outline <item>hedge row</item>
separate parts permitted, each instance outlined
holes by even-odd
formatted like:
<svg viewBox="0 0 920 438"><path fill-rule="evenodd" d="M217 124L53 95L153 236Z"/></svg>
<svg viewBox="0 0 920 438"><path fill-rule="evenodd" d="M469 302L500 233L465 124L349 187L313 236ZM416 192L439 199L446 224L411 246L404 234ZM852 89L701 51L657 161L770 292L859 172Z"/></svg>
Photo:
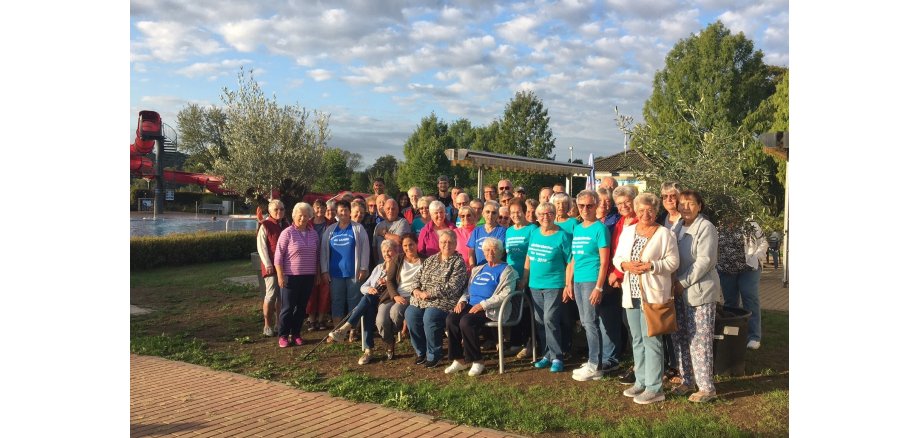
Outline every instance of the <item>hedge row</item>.
<svg viewBox="0 0 920 438"><path fill-rule="evenodd" d="M202 232L191 234L179 234L157 237L131 237L130 242L130 264L131 270L143 270L166 266L178 266L205 263L235 259L249 259L251 253L256 251L256 240L254 231L234 231L232 232Z"/></svg>

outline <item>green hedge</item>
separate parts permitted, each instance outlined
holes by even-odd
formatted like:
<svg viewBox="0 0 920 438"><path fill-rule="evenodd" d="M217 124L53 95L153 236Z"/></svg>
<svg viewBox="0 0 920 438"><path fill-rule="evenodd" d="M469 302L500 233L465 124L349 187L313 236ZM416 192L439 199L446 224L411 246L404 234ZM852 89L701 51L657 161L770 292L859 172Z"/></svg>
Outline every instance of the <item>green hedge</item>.
<svg viewBox="0 0 920 438"><path fill-rule="evenodd" d="M178 266L236 259L249 259L251 253L256 251L255 231L235 231L233 232L202 232L191 234L177 234L159 237L131 237L130 242L130 261L131 270L143 270L166 266Z"/></svg>

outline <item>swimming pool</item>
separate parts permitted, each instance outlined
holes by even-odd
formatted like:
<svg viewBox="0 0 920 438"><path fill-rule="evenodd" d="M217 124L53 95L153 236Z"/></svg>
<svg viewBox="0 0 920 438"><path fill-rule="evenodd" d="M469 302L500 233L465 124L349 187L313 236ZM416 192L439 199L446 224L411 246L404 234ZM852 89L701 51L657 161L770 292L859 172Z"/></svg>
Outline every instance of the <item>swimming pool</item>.
<svg viewBox="0 0 920 438"><path fill-rule="evenodd" d="M162 236L181 233L210 232L225 232L227 225L228 216L217 216L215 220L210 216L201 216L197 218L193 216L180 216L160 215L155 220L151 216L132 216L130 222L130 236ZM255 231L257 223L255 218L249 219L234 218L230 223L230 231L250 230Z"/></svg>

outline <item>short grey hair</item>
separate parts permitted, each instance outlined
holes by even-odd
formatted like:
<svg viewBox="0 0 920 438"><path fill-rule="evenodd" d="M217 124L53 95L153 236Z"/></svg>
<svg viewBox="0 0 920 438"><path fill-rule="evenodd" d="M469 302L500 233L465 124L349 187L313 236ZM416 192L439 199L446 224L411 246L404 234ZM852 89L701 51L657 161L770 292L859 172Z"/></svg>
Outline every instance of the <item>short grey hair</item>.
<svg viewBox="0 0 920 438"><path fill-rule="evenodd" d="M451 229L443 229L437 231L439 241L441 237L446 235L450 237L450 238L455 244L457 241L457 236L453 230Z"/></svg>
<svg viewBox="0 0 920 438"><path fill-rule="evenodd" d="M669 181L667 182L662 183L661 188L661 193L664 194L669 192L673 190L677 191L679 195L682 190L678 182Z"/></svg>
<svg viewBox="0 0 920 438"><path fill-rule="evenodd" d="M558 199L562 201L567 213L571 208L571 198L565 193L554 193L550 198L549 202L553 204L555 209L555 203Z"/></svg>
<svg viewBox="0 0 920 438"><path fill-rule="evenodd" d="M556 210L554 204L550 202L543 202L536 206L535 211L536 212L540 211L542 209L543 212L548 212L553 216L555 216Z"/></svg>
<svg viewBox="0 0 920 438"><path fill-rule="evenodd" d="M482 246L483 250L487 245L489 245L495 248L499 259L503 259L505 255L505 251L503 243L501 240L493 237L486 237L483 241Z"/></svg>
<svg viewBox="0 0 920 438"><path fill-rule="evenodd" d="M293 212L301 211L304 216L308 219L313 219L315 215L313 208L308 203L304 202L298 202L292 209L292 218L293 216Z"/></svg>
<svg viewBox="0 0 920 438"><path fill-rule="evenodd" d="M613 190L613 197L615 198L623 196L627 196L631 199L635 199L637 195L637 191L634 186L628 185L619 186Z"/></svg>
<svg viewBox="0 0 920 438"><path fill-rule="evenodd" d="M391 248L398 248L398 247L397 243L391 240L387 239L386 239L381 242L380 247L382 251L384 251Z"/></svg>
<svg viewBox="0 0 920 438"><path fill-rule="evenodd" d="M497 201L491 200L484 202L483 208L485 208L485 206L489 206L489 205L493 206L496 210L496 211L500 208L500 204Z"/></svg>
<svg viewBox="0 0 920 438"><path fill-rule="evenodd" d="M652 193L648 192L645 192L636 196L633 202L633 207L637 210L639 205L645 205L653 207L656 217L660 207L660 201L658 197Z"/></svg>
<svg viewBox="0 0 920 438"><path fill-rule="evenodd" d="M460 207L458 210L458 217L465 212L468 214L472 215L472 208L467 205L467 206Z"/></svg>
<svg viewBox="0 0 920 438"><path fill-rule="evenodd" d="M578 193L576 197L576 202L578 199L582 199L586 197L591 197L594 203L594 204L598 204L600 201L598 195L595 191L589 189L585 189Z"/></svg>
<svg viewBox="0 0 920 438"><path fill-rule="evenodd" d="M272 199L268 204L268 210L270 211L274 209L280 208L284 208L284 205L282 201L278 199Z"/></svg>
<svg viewBox="0 0 920 438"><path fill-rule="evenodd" d="M439 210L445 211L446 213L446 208L444 204L440 201L436 200L430 202L428 206L430 214L431 213L433 213Z"/></svg>

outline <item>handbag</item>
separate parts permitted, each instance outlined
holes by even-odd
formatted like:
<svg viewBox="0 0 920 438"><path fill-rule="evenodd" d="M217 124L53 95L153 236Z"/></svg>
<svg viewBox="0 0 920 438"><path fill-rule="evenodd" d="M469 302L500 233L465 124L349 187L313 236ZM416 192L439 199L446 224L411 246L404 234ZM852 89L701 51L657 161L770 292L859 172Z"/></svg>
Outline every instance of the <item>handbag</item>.
<svg viewBox="0 0 920 438"><path fill-rule="evenodd" d="M647 327L647 336L652 337L667 334L675 333L677 330L676 309L673 295L666 303L649 303L640 276L639 279L640 292L642 296L642 309L645 316Z"/></svg>

